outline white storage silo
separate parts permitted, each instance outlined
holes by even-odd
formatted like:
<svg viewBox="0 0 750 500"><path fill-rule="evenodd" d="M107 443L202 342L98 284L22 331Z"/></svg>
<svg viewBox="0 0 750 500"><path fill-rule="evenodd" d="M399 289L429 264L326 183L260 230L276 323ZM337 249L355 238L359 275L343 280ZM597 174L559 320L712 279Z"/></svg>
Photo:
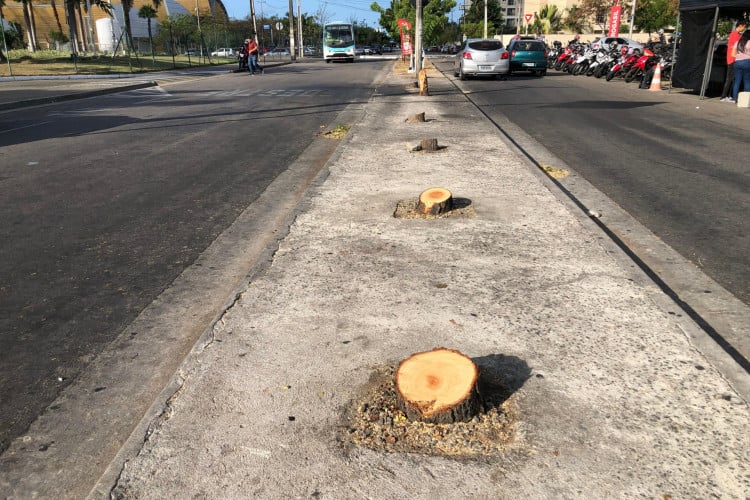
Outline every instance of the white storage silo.
<svg viewBox="0 0 750 500"><path fill-rule="evenodd" d="M111 18L103 18L96 21L96 29L99 51L112 53L120 36L120 31L119 24L116 19Z"/></svg>

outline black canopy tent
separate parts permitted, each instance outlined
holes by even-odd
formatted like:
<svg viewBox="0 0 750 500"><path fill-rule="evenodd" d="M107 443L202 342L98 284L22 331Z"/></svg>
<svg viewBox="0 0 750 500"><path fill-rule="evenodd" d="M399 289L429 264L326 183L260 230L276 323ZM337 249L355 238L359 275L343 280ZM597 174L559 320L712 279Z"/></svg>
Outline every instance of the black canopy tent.
<svg viewBox="0 0 750 500"><path fill-rule="evenodd" d="M682 36L679 57L673 72L672 81L674 87L689 89L700 92L701 97L703 97L709 82L718 21L720 16L738 19L742 17L744 12L750 9L750 0L680 0L679 11Z"/></svg>

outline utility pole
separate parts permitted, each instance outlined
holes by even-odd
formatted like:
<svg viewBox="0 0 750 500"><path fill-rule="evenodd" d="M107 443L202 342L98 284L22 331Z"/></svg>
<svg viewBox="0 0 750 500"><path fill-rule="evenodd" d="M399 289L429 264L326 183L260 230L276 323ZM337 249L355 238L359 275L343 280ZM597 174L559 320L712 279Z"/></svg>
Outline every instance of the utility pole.
<svg viewBox="0 0 750 500"><path fill-rule="evenodd" d="M258 41L257 28L256 19L256 15L255 11L254 0L250 0L249 5L250 3L250 12L253 29L253 37L257 45Z"/></svg>
<svg viewBox="0 0 750 500"><path fill-rule="evenodd" d="M423 0L416 0L415 38L414 43L414 70L417 74L422 68L422 34Z"/></svg>
<svg viewBox="0 0 750 500"><path fill-rule="evenodd" d="M636 4L636 0L633 0L632 6L631 9L631 16L629 26L629 38L633 39L632 38L633 34L633 29L635 17Z"/></svg>
<svg viewBox="0 0 750 500"><path fill-rule="evenodd" d="M488 0L484 0L484 21L483 38L486 39L488 38L488 4Z"/></svg>
<svg viewBox="0 0 750 500"><path fill-rule="evenodd" d="M303 29L302 31L303 23L301 11L301 0L297 0L297 7L298 11L297 13L298 25L299 49L299 57L304 59L303 42Z"/></svg>
<svg viewBox="0 0 750 500"><path fill-rule="evenodd" d="M293 0L289 0L289 30L290 52L291 60L296 61L295 43L294 24L293 4Z"/></svg>

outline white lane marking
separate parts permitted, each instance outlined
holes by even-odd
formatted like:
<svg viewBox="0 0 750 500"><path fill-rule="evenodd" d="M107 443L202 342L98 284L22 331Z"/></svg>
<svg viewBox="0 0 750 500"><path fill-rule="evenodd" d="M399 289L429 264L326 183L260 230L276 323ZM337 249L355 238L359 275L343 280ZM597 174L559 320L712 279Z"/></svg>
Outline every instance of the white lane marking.
<svg viewBox="0 0 750 500"><path fill-rule="evenodd" d="M54 122L52 121L43 121L45 122L40 122L27 125L6 130L0 130L0 133L6 133L20 130L24 129L38 126Z"/></svg>

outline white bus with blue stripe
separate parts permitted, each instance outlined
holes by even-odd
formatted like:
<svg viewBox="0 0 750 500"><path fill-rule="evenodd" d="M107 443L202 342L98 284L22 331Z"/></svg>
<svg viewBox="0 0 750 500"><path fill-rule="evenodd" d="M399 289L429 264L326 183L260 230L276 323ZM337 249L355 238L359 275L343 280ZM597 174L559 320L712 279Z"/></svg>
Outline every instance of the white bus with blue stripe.
<svg viewBox="0 0 750 500"><path fill-rule="evenodd" d="M340 60L353 62L355 58L355 46L354 29L352 23L338 22L334 22L325 25L323 29L323 56L325 61L329 63L333 60Z"/></svg>

